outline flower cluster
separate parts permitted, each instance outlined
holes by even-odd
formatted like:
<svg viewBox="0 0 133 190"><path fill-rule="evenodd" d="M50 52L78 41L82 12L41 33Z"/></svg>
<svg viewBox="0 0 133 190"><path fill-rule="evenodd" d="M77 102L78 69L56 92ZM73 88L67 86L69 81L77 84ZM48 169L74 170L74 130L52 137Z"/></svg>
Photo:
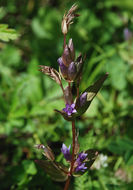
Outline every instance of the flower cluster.
<svg viewBox="0 0 133 190"><path fill-rule="evenodd" d="M77 79L79 75L80 71L81 72L83 64L82 56L80 54L76 60L75 59L75 52L73 43L72 39L70 39L68 45L65 45L65 46L62 56L59 58L58 58L57 62L59 63L60 71L61 74L63 78L67 81L73 81Z"/></svg>
<svg viewBox="0 0 133 190"><path fill-rule="evenodd" d="M83 172L88 168L85 166L85 162L84 162L86 159L88 154L83 152L79 153L75 162L74 163L74 170L75 172L79 172L79 171ZM63 143L61 150L61 151L63 154L65 158L68 162L71 162L72 156L70 152L71 145L67 148L68 147L64 144Z"/></svg>

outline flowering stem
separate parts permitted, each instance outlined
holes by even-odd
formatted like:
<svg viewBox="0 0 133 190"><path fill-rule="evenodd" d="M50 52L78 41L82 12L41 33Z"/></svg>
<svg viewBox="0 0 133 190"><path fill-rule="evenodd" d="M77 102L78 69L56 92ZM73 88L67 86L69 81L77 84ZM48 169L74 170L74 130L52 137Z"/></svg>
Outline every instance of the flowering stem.
<svg viewBox="0 0 133 190"><path fill-rule="evenodd" d="M64 100L66 103L65 97L65 93L62 83L60 83L60 87L61 87L63 94Z"/></svg>
<svg viewBox="0 0 133 190"><path fill-rule="evenodd" d="M64 33L64 41L63 48L65 48L66 44L66 35Z"/></svg>
<svg viewBox="0 0 133 190"><path fill-rule="evenodd" d="M71 178L73 170L73 168L75 160L75 152L74 154L75 150L75 134L76 136L75 129L75 121L72 121L72 130L73 140L72 153L72 158L70 171L69 176L67 180L65 185L64 190L68 190Z"/></svg>
<svg viewBox="0 0 133 190"><path fill-rule="evenodd" d="M72 152L72 159L71 164L70 175L72 175L74 163L75 159L74 160L75 154L74 155L75 149L75 134L76 136L75 131L75 121L72 121L72 128L73 140L73 144L72 149L73 147Z"/></svg>
<svg viewBox="0 0 133 190"><path fill-rule="evenodd" d="M69 176L67 180L65 185L64 190L68 190L70 182L71 176Z"/></svg>

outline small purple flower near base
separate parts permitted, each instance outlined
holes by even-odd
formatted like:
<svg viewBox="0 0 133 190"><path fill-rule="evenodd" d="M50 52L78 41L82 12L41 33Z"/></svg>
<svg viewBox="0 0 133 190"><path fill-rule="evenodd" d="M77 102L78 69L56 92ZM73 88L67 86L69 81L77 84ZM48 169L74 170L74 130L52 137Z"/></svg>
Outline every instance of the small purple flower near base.
<svg viewBox="0 0 133 190"><path fill-rule="evenodd" d="M84 172L85 169L86 171L87 167L85 167L85 163L82 163L76 167L75 172L79 172L80 171Z"/></svg>
<svg viewBox="0 0 133 190"><path fill-rule="evenodd" d="M85 163L82 162L86 159L86 158L88 154L86 153L81 152L78 156L78 157L75 163L77 166L75 169L75 172L82 171L83 173L86 168L87 170L87 167L85 167Z"/></svg>
<svg viewBox="0 0 133 190"><path fill-rule="evenodd" d="M66 107L62 110L67 113L68 116L72 115L72 114L77 112L75 108L75 104L73 103L74 104L69 105L71 104L66 104Z"/></svg>
<svg viewBox="0 0 133 190"><path fill-rule="evenodd" d="M78 156L77 160L75 161L79 163L80 163L84 161L86 158L88 154L86 153L81 152Z"/></svg>
<svg viewBox="0 0 133 190"><path fill-rule="evenodd" d="M62 146L61 151L64 155L64 156L67 161L71 161L72 157L70 153L71 144L67 149L67 147L63 142Z"/></svg>

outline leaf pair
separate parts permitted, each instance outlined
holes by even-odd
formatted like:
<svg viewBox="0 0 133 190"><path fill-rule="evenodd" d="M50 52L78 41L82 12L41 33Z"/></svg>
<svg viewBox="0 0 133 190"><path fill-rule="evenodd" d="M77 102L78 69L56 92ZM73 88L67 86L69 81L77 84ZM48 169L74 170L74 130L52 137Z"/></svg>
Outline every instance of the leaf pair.
<svg viewBox="0 0 133 190"><path fill-rule="evenodd" d="M65 119L69 121L73 121L75 118L80 116L84 113L86 112L95 96L96 96L98 92L102 86L108 75L108 73L107 73L99 79L92 85L85 90L76 101L76 105L75 107L77 111L77 112L73 114L70 116L66 115L68 114L63 111L55 110L57 112L61 114L64 118ZM82 97L84 93L85 95L85 100L83 101Z"/></svg>
<svg viewBox="0 0 133 190"><path fill-rule="evenodd" d="M36 160L36 163L41 167L42 167L47 174L50 175L51 179L55 181L62 182L67 180L69 175L69 169L64 166L64 165L57 162L46 160ZM91 167L93 163L96 159L98 155L98 152L95 150L91 149L84 152L88 154L86 161L85 161L87 169L91 169L89 168ZM87 170L85 170L85 172L76 172L72 175L75 177L76 177L80 176L84 174Z"/></svg>

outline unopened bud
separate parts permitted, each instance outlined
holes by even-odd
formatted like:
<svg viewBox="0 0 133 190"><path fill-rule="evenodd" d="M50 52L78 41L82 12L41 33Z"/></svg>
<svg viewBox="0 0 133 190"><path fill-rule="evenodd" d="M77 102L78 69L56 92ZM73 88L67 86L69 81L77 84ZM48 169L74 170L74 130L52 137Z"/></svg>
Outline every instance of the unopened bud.
<svg viewBox="0 0 133 190"><path fill-rule="evenodd" d="M68 46L66 45L64 49L63 55L62 56L62 60L65 66L68 67L71 62L72 62L70 50Z"/></svg>
<svg viewBox="0 0 133 190"><path fill-rule="evenodd" d="M68 76L69 80L74 80L76 76L77 72L76 66L74 62L71 62L71 63L68 68Z"/></svg>
<svg viewBox="0 0 133 190"><path fill-rule="evenodd" d="M62 60L62 57L61 57L56 61L59 63L61 74L64 79L67 79L68 73L68 69L64 64Z"/></svg>
<svg viewBox="0 0 133 190"><path fill-rule="evenodd" d="M75 58L75 52L73 43L72 39L70 39L68 45L68 46L70 50L71 58L73 62Z"/></svg>
<svg viewBox="0 0 133 190"><path fill-rule="evenodd" d="M80 97L79 99L80 103L81 108L86 102L87 100L87 92L84 92Z"/></svg>

